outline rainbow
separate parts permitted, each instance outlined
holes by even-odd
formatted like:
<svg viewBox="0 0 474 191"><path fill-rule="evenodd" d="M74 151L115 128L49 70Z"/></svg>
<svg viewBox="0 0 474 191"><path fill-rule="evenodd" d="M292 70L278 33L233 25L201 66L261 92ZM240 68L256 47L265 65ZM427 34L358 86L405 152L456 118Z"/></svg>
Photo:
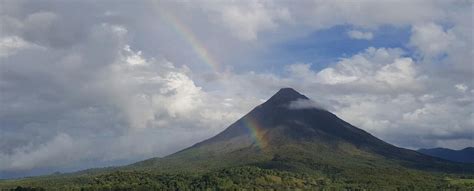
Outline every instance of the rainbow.
<svg viewBox="0 0 474 191"><path fill-rule="evenodd" d="M189 28L180 21L177 17L165 10L161 8L159 4L154 5L158 10L160 17L166 24L170 25L172 29L184 39L191 47L197 56L205 63L211 67L215 71L219 71L220 67L219 63L212 57L208 50L204 45Z"/></svg>
<svg viewBox="0 0 474 191"><path fill-rule="evenodd" d="M268 145L268 141L264 136L265 132L264 128L259 125L258 121L249 116L247 116L242 119L245 126L250 132L252 137L255 141L256 144L258 148L263 149Z"/></svg>
<svg viewBox="0 0 474 191"><path fill-rule="evenodd" d="M196 54L201 60L212 68L216 72L220 70L220 66L218 62L213 58L207 49L203 44L190 29L183 24L179 19L172 14L163 9L157 3L155 6L158 10L160 17L165 23L170 25L174 31L178 34L191 46L193 50ZM244 117L243 120L244 124L249 130L253 139L254 139L257 146L261 149L265 148L268 144L268 141L265 139L264 134L265 133L264 128L261 127L257 121L250 117Z"/></svg>

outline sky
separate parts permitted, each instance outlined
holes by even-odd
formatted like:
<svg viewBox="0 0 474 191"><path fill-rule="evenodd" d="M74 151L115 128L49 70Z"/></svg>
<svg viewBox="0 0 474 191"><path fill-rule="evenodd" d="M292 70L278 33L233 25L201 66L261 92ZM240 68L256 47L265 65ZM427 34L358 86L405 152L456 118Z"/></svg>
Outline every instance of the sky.
<svg viewBox="0 0 474 191"><path fill-rule="evenodd" d="M411 149L441 147L459 149L474 145L474 125L473 2L468 0L451 1L391 0L336 1L302 0L297 2L284 0L244 1L190 0L170 1L125 0L113 1L0 0L0 179L79 170L88 168L127 164L153 157L163 157L216 134L284 87L292 87L348 122L394 145Z"/></svg>

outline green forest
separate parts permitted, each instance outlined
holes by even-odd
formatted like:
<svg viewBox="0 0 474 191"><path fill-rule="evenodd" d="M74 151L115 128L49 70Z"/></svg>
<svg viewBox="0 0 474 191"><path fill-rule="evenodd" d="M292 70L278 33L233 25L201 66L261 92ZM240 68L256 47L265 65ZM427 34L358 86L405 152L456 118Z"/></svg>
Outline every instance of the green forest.
<svg viewBox="0 0 474 191"><path fill-rule="evenodd" d="M118 171L94 175L84 174L79 176L63 175L55 175L40 177L33 179L11 180L0 181L0 189L5 190L116 190L298 190L414 190L474 190L474 176L456 176L445 174L440 174L432 175L417 171L407 172L400 171L400 174L392 174L388 177L385 173L380 173L380 176L370 176L360 171L357 178L348 178L344 173L340 174L333 174L328 176L312 174L300 173L270 169L266 169L254 166L243 166L213 171L205 173L183 173L167 174L155 173L151 171Z"/></svg>

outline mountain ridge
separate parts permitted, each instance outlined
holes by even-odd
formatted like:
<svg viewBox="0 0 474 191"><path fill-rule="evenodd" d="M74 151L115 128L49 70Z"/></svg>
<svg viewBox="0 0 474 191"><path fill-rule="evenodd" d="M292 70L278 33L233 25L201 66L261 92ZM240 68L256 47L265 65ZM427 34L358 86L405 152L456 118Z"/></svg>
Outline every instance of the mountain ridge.
<svg viewBox="0 0 474 191"><path fill-rule="evenodd" d="M418 149L417 151L421 153L435 157L440 158L451 161L458 162L470 163L474 163L474 147L467 147L463 149L457 150L450 149L446 148L441 148L437 147L439 148L423 149Z"/></svg>

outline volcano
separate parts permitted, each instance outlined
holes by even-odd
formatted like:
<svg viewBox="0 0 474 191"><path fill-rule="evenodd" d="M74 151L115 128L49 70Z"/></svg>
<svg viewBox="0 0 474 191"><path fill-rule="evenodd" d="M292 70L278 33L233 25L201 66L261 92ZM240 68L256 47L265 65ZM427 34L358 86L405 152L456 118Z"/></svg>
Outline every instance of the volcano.
<svg viewBox="0 0 474 191"><path fill-rule="evenodd" d="M129 168L154 168L160 171L205 171L232 166L247 165L255 165L265 168L310 172L331 170L336 171L342 171L346 169L363 168L373 169L389 166L436 171L461 171L472 170L472 166L468 167L406 149L397 147L385 142L337 117L332 113L320 107L304 95L291 88L282 88L268 100L255 108L217 135L176 153L163 158L155 158L140 162L129 166Z"/></svg>
<svg viewBox="0 0 474 191"><path fill-rule="evenodd" d="M474 164L452 162L391 145L348 123L316 104L307 97L290 88L283 88L264 103L258 106L217 135L178 152L162 158L153 158L126 166L87 170L71 174L57 175L14 181L0 182L0 188L12 189L19 185L56 190L151 190L293 190L297 189L310 190L448 190L455 189L473 190Z"/></svg>

